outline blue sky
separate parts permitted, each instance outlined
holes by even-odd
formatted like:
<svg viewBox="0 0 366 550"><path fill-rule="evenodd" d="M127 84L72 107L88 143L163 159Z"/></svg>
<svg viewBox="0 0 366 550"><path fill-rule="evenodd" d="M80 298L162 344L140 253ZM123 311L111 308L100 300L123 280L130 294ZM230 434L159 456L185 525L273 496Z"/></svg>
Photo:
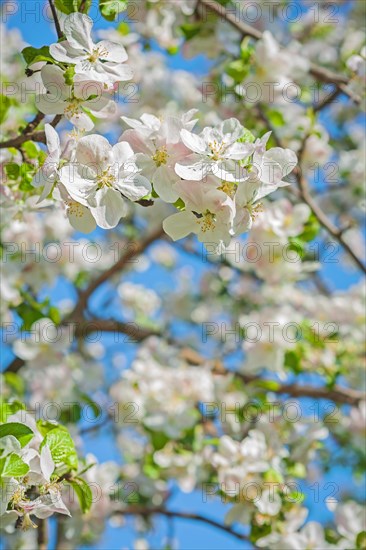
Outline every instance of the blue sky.
<svg viewBox="0 0 366 550"><path fill-rule="evenodd" d="M179 541L179 547L183 550L193 550L218 549L237 550L250 547L210 527L191 521L174 520L175 530L175 536ZM44 2L23 0L19 2L19 11L7 21L8 27L16 27L20 29L24 39L33 46L38 47L54 42L56 36L52 24L42 17L42 9ZM172 499L170 507L177 510L194 511L221 521L226 508L219 502L203 503L200 493L187 495L177 492L176 496ZM113 459L119 461L120 457L107 427L99 436L88 436L85 440L85 451L94 453L100 461ZM100 542L92 548L119 549L125 547L132 548L134 533L131 528L115 529L108 527ZM325 264L324 269L324 275L330 287L342 289L359 280L359 275L352 269L346 269L334 264ZM200 56L191 60L184 59L182 55L167 56L167 63L169 67L188 70L198 74L205 73L208 63L204 56ZM148 281L147 286L161 290L169 285L169 280L156 276L150 272L130 276L129 278L137 282L144 282ZM329 473L325 481L335 481L340 485L341 489L349 487L350 471L343 469L336 469ZM161 546L161 541L167 533L167 521L162 518L156 521L157 527L150 540L152 548L157 548ZM320 503L315 506L308 501L310 509L310 519L327 521L330 515L325 506L323 493ZM53 299L59 301L68 295L69 290L63 283L59 283L53 294ZM114 25L100 19L96 24L96 29ZM111 379L115 376L112 366L106 361L109 370L107 377ZM95 297L94 307L98 309L98 296ZM35 15L30 12L30 8L37 10ZM186 261L186 257L180 257L181 262ZM326 124L326 113L323 118ZM106 336L106 343L110 337Z"/></svg>

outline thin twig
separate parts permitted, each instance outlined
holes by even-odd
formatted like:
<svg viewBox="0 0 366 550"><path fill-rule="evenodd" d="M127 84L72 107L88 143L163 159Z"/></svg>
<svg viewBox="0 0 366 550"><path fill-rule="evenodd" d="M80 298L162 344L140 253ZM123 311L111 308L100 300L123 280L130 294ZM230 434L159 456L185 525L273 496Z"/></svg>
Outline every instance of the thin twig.
<svg viewBox="0 0 366 550"><path fill-rule="evenodd" d="M129 515L139 515L144 517L148 517L154 515L162 515L166 517L177 518L189 520L193 520L205 523L222 531L242 541L248 541L248 536L237 532L230 527L222 524L210 518L191 512L182 512L169 510L160 507L152 508L137 506L131 506L127 508L119 510L114 514ZM251 547L255 549L255 546Z"/></svg>
<svg viewBox="0 0 366 550"><path fill-rule="evenodd" d="M38 546L38 550L47 550L48 544L48 530L47 519L41 519L38 521L37 542Z"/></svg>
<svg viewBox="0 0 366 550"><path fill-rule="evenodd" d="M199 4L228 22L244 36L249 36L257 40L261 39L263 35L262 32L240 20L238 16L233 15L227 11L224 7L214 0L199 0ZM358 104L361 104L361 98L348 87L349 81L348 77L339 74L321 66L311 63L310 66L310 74L321 82L332 83L343 93L348 96L351 100Z"/></svg>
<svg viewBox="0 0 366 550"><path fill-rule="evenodd" d="M53 0L48 0L52 13L56 30L57 35L59 39L63 37L63 32L62 32L60 24L55 6L53 2Z"/></svg>
<svg viewBox="0 0 366 550"><path fill-rule="evenodd" d="M310 193L306 179L302 175L300 170L296 170L296 175L299 187L301 199L308 205L322 227L333 237L337 240L359 268L362 271L366 274L366 267L360 258L356 254L350 245L344 238L344 234L345 230L337 227L327 216L322 209L313 198Z"/></svg>

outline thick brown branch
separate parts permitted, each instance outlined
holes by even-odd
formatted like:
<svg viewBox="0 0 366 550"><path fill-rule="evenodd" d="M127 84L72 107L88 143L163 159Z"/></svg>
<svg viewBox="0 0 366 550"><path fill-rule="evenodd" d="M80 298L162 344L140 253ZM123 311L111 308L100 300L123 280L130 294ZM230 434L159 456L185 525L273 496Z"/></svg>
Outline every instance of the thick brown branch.
<svg viewBox="0 0 366 550"><path fill-rule="evenodd" d="M80 293L78 302L74 310L71 314L69 319L79 320L81 318L90 297L97 288L124 269L132 260L145 251L150 245L164 234L162 227L160 227L154 231L145 239L137 242L131 243L131 245L123 256L111 267L107 270L101 273L98 277L93 280L85 290Z"/></svg>
<svg viewBox="0 0 366 550"><path fill-rule="evenodd" d="M319 399L327 399L341 405L346 404L357 406L365 397L364 392L336 385L331 389L324 387L316 387L308 385L288 384L282 384L278 383L277 386L271 387L271 392L281 395L289 394L293 397L311 397ZM75 336L84 337L89 334L96 332L111 332L123 334L129 337L128 343L140 342L151 336L157 336L164 337L161 333L140 327L134 323L125 323L112 320L94 319L95 320L80 322L75 324ZM215 362L215 366L214 370L215 374L224 375L231 374L241 380L246 384L259 385L263 383L264 379L260 377L252 375L248 375L235 371L227 371L221 362ZM191 364L196 365L206 364L212 362L194 350L189 348L183 348L176 343L173 339L169 338L167 340L181 348L181 356ZM16 358L5 370L5 372L16 372L25 364L22 359Z"/></svg>
<svg viewBox="0 0 366 550"><path fill-rule="evenodd" d="M46 137L44 131L33 131L43 119L45 115L39 113L32 122L30 122L20 135L16 137L0 143L0 148L9 148L13 147L19 149L23 143L30 140L41 143L46 143ZM62 115L56 115L50 124L55 128L62 118Z"/></svg>
<svg viewBox="0 0 366 550"><path fill-rule="evenodd" d="M216 0L199 0L199 4L203 7L214 13L219 17L227 21L244 36L249 36L257 40L261 39L263 35L262 32L240 20L239 17L232 14L227 11L224 6L220 5ZM361 99L348 87L349 79L345 76L339 74L324 67L311 63L310 66L310 74L319 81L333 84L343 93L356 103L360 105Z"/></svg>

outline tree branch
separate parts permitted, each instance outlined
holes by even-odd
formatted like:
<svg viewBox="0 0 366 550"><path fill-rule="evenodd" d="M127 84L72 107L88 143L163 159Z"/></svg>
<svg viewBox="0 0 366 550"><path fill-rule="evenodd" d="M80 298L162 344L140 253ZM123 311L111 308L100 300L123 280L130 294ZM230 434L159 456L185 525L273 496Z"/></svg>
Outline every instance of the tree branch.
<svg viewBox="0 0 366 550"><path fill-rule="evenodd" d="M262 32L240 20L238 16L233 15L226 10L224 6L218 4L216 0L198 0L199 4L215 14L229 23L244 36L249 36L257 40L261 39L263 35ZM334 84L340 91L346 95L353 101L359 105L361 102L361 98L354 93L348 86L349 82L349 77L342 75L310 62L310 74L319 81Z"/></svg>
<svg viewBox="0 0 366 550"><path fill-rule="evenodd" d="M47 519L41 519L36 523L38 524L37 537L38 550L47 550L48 546L48 530Z"/></svg>
<svg viewBox="0 0 366 550"><path fill-rule="evenodd" d="M0 143L0 148L9 148L13 147L19 149L23 143L30 140L42 143L46 143L45 131L34 131L35 129L43 119L45 115L42 113L38 113L33 121L29 123L20 135L16 137ZM62 115L56 115L50 124L55 128L62 118Z"/></svg>
<svg viewBox="0 0 366 550"><path fill-rule="evenodd" d="M68 320L72 319L77 321L81 318L90 297L98 287L125 268L132 259L141 254L155 241L161 237L164 233L164 232L161 226L156 230L154 231L145 239L135 243L131 243L132 245L126 252L112 267L100 274L97 278L90 282L87 288L79 294L79 299L73 311L69 316Z"/></svg>
<svg viewBox="0 0 366 550"><path fill-rule="evenodd" d="M361 260L355 253L352 248L344 238L344 229L341 229L334 225L310 194L307 182L303 176L300 169L294 171L296 176L300 192L300 197L309 207L323 228L333 237L337 240L353 260L360 270L366 273L366 267ZM301 151L300 153L300 159L301 157Z"/></svg>
<svg viewBox="0 0 366 550"><path fill-rule="evenodd" d="M237 532L230 527L222 524L210 518L191 512L186 512L172 511L161 507L149 508L138 506L132 506L115 512L115 514L128 515L139 515L144 517L148 517L154 515L162 515L166 517L177 518L189 520L193 520L205 523L222 531L242 541L249 541L248 536ZM255 546L251 547L255 549Z"/></svg>
<svg viewBox="0 0 366 550"><path fill-rule="evenodd" d="M51 10L55 25L56 31L58 38L59 39L63 37L63 32L62 32L60 24L55 6L53 2L53 0L48 0Z"/></svg>

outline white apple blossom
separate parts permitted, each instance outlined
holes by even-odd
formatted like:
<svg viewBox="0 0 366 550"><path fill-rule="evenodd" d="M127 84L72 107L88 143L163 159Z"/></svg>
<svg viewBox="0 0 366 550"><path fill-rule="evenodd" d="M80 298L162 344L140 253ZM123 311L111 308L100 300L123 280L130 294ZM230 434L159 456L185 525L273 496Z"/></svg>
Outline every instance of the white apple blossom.
<svg viewBox="0 0 366 550"><path fill-rule="evenodd" d="M106 138L96 135L82 137L78 142L75 154L75 163L63 167L60 171L60 179L69 194L77 203L89 208L97 224L101 227L108 229L116 226L121 218L127 214L127 203L126 198L135 202L151 192L150 183L145 177L141 176L135 163L135 157L129 144L125 142L118 143L112 147Z"/></svg>
<svg viewBox="0 0 366 550"><path fill-rule="evenodd" d="M91 81L87 81L77 82L72 86L65 83L64 74L61 68L54 65L45 65L41 70L42 81L46 89L46 93L39 94L36 98L36 104L39 110L45 114L62 114L76 127L81 130L88 131L94 127L94 123L85 111L87 108L94 116L102 118L110 116L115 111L115 104L109 96L103 93L100 85L96 85Z"/></svg>
<svg viewBox="0 0 366 550"><path fill-rule="evenodd" d="M130 80L133 75L131 68L123 63L129 58L125 49L121 44L117 44L107 40L102 40L95 44L91 37L91 31L93 23L92 19L86 15L78 13L72 13L65 19L64 26L66 40L50 45L50 54L58 61L73 64L75 68L75 82L88 81L94 81L103 83L107 88L117 82Z"/></svg>
<svg viewBox="0 0 366 550"><path fill-rule="evenodd" d="M175 169L177 174L182 178L188 180L201 181L208 175L212 173L224 180L231 181L238 181L238 176L245 180L245 176L239 176L239 165L238 161L243 161L251 155L254 149L253 145L249 143L240 143L238 140L244 135L244 128L237 119L232 118L225 121L214 128L207 127L198 135L192 133L184 129L181 132L181 138L185 146L189 149L194 152L181 163L177 163Z"/></svg>
<svg viewBox="0 0 366 550"><path fill-rule="evenodd" d="M191 120L197 111L191 110L180 118L171 116L166 117L163 121L152 115L145 114L141 116L141 121L130 119L126 117L121 118L134 129L125 131L120 140L129 142L135 153L139 153L136 160L144 175L150 180L161 199L167 202L175 202L179 197L173 186L179 179L175 172L175 165L190 154L190 150L181 142L180 133L181 129L192 130L197 120Z"/></svg>
<svg viewBox="0 0 366 550"><path fill-rule="evenodd" d="M192 232L196 234L199 240L204 243L215 243L218 248L221 243L228 245L231 239L233 231L232 226L235 214L235 206L234 202L226 193L215 188L208 182L204 185L195 181L181 181L174 185L174 189L186 205L186 210L172 215L163 222L164 231L174 240L182 239Z"/></svg>

